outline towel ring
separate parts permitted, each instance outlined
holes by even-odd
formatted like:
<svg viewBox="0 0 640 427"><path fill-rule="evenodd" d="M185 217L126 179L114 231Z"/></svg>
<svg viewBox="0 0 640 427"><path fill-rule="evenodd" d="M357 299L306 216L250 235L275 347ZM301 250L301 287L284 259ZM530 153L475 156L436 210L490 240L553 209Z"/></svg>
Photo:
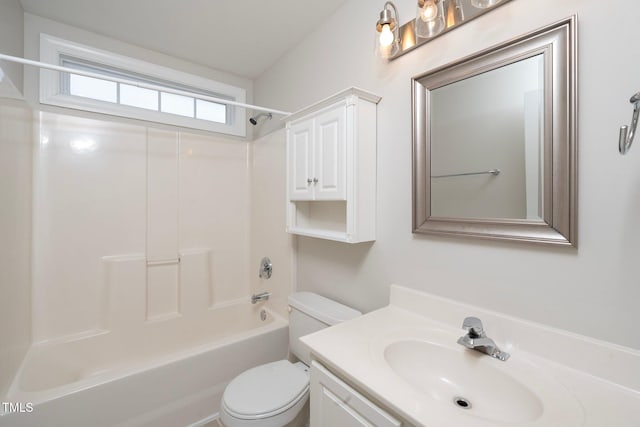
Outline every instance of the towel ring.
<svg viewBox="0 0 640 427"><path fill-rule="evenodd" d="M626 154L629 150L632 144L635 134L637 126L640 113L640 91L630 98L630 101L634 106L631 125L629 127L625 125L620 127L619 140L619 151L622 155Z"/></svg>

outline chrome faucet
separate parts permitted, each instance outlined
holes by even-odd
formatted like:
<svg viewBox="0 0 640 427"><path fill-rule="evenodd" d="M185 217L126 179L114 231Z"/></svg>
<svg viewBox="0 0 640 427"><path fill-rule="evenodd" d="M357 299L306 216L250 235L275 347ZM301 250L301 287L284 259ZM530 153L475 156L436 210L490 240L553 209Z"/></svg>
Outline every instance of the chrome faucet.
<svg viewBox="0 0 640 427"><path fill-rule="evenodd" d="M462 345L470 349L484 353L505 362L510 356L510 354L500 350L493 340L486 336L482 322L479 318L473 317L466 317L463 322L462 328L468 331L468 333L458 339L457 343Z"/></svg>
<svg viewBox="0 0 640 427"><path fill-rule="evenodd" d="M257 294L253 294L251 297L251 302L252 304L256 304L258 302L264 301L268 300L271 294L269 291L267 291Z"/></svg>
<svg viewBox="0 0 640 427"><path fill-rule="evenodd" d="M268 257L263 257L261 261L260 260L259 274L259 278L268 279L270 279L272 275L273 271L273 265L271 261Z"/></svg>

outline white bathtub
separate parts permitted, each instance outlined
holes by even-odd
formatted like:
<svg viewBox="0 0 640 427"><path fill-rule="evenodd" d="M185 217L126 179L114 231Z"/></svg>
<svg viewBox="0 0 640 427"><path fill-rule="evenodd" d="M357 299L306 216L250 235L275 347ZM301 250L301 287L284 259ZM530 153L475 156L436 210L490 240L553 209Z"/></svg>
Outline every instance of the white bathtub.
<svg viewBox="0 0 640 427"><path fill-rule="evenodd" d="M0 427L43 426L51 427L118 426L135 426L174 427L200 424L216 416L224 387L236 375L250 367L287 357L288 333L286 320L268 310L266 320L260 319L261 306L242 302L216 307L199 316L146 323L125 331L104 333L32 345L6 396L0 400L6 402L33 404L33 412L14 412L0 416Z"/></svg>

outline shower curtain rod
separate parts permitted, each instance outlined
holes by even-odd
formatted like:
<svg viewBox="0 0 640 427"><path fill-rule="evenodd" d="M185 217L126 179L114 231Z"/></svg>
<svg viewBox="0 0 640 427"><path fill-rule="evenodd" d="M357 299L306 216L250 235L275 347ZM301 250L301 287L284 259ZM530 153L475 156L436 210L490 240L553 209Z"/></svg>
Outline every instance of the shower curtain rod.
<svg viewBox="0 0 640 427"><path fill-rule="evenodd" d="M8 55L0 53L0 59L8 61L41 68L62 72L72 73L77 75L126 84L146 89L156 90L173 94L193 97L199 99L222 104L251 109L257 111L269 112L275 114L287 116L292 113L289 112L233 101L226 99L214 97L193 92L170 88L114 77L107 76L100 74L41 62Z"/></svg>

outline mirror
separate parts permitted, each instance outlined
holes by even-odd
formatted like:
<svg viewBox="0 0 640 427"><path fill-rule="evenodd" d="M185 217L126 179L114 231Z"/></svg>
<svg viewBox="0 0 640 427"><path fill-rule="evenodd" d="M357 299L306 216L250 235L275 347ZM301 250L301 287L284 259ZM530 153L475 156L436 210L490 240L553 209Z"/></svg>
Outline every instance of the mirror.
<svg viewBox="0 0 640 427"><path fill-rule="evenodd" d="M413 233L456 235L576 246L577 193L576 138L576 56L575 16L412 79L413 135Z"/></svg>
<svg viewBox="0 0 640 427"><path fill-rule="evenodd" d="M431 142L430 146L431 180L431 212L434 217L473 218L500 218L542 220L543 188L540 184L542 168L543 90L544 86L543 59L541 54L431 90Z"/></svg>

